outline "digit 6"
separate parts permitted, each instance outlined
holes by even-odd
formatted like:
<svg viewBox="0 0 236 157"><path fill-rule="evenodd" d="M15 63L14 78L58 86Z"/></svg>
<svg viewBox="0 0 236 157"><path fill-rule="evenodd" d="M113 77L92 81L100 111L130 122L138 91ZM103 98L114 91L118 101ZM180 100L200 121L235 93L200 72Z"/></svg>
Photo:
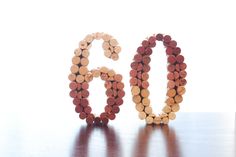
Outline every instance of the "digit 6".
<svg viewBox="0 0 236 157"><path fill-rule="evenodd" d="M123 91L124 85L122 81L122 75L114 73L115 71L106 67L97 68L97 69L88 70L87 67L89 63L88 57L89 55L89 49L91 48L93 40L98 39L96 40L103 39L104 41L101 47L103 47L105 56L114 60L118 60L121 48L118 44L117 40L110 35L103 33L95 33L87 36L83 39L85 40L80 41L79 46L74 52L75 56L71 59L73 64L70 69L71 73L68 78L71 82L69 86L71 90L70 95L73 99L73 103L75 106L75 110L79 115L80 119L86 119L87 124L99 124L101 123L105 125L107 124L109 120L114 120L116 116L114 115L120 111L120 107L123 103L123 98L125 94L124 89ZM88 98L89 98L89 84L93 79L99 77L105 81L105 85L107 98L107 104L105 107L105 111L98 116L92 113L92 109L90 106Z"/></svg>

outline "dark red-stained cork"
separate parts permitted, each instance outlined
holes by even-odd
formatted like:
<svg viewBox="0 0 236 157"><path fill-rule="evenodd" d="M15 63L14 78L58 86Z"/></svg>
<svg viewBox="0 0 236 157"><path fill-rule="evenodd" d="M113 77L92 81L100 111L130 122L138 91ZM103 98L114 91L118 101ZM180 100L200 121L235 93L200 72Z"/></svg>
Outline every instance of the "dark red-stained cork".
<svg viewBox="0 0 236 157"><path fill-rule="evenodd" d="M87 106L84 108L84 112L88 114L90 114L92 110L93 109L89 106Z"/></svg>
<svg viewBox="0 0 236 157"><path fill-rule="evenodd" d="M120 109L119 106L115 105L112 107L112 112L115 113L119 113Z"/></svg>
<svg viewBox="0 0 236 157"><path fill-rule="evenodd" d="M102 123L103 125L107 125L109 121L108 118L101 118Z"/></svg>
<svg viewBox="0 0 236 157"><path fill-rule="evenodd" d="M174 64L176 61L176 57L173 55L169 55L167 59L170 64Z"/></svg>
<svg viewBox="0 0 236 157"><path fill-rule="evenodd" d="M178 55L177 54L176 59L178 63L183 63L184 61L184 57L182 55Z"/></svg>
<svg viewBox="0 0 236 157"><path fill-rule="evenodd" d="M181 70L179 74L181 78L185 78L187 76L187 72L183 70L182 72Z"/></svg>
<svg viewBox="0 0 236 157"><path fill-rule="evenodd" d="M99 117L95 117L94 121L95 125L99 125L101 122L101 118Z"/></svg>
<svg viewBox="0 0 236 157"><path fill-rule="evenodd" d="M165 35L163 39L165 41L163 42L169 43L171 41L171 37L169 35Z"/></svg>
<svg viewBox="0 0 236 157"><path fill-rule="evenodd" d="M163 34L157 34L156 36L156 40L161 41L163 40Z"/></svg>
<svg viewBox="0 0 236 157"><path fill-rule="evenodd" d="M167 79L170 80L174 80L175 78L174 73L170 72L167 74Z"/></svg>
<svg viewBox="0 0 236 157"><path fill-rule="evenodd" d="M175 70L175 65L171 64L170 63L167 67L168 71L170 72L174 72Z"/></svg>
<svg viewBox="0 0 236 157"><path fill-rule="evenodd" d="M79 115L79 116L81 119L85 119L87 116L85 112L81 112Z"/></svg>
<svg viewBox="0 0 236 157"><path fill-rule="evenodd" d="M75 82L71 82L69 85L69 86L71 90L75 90L77 87L77 83Z"/></svg>
<svg viewBox="0 0 236 157"><path fill-rule="evenodd" d="M78 113L79 113L83 111L83 107L79 105L76 105L75 111Z"/></svg>
<svg viewBox="0 0 236 157"><path fill-rule="evenodd" d="M85 107L88 106L88 100L85 98L81 99L80 103L81 101L81 106Z"/></svg>
<svg viewBox="0 0 236 157"><path fill-rule="evenodd" d="M88 125L92 125L94 121L94 118L90 116L89 115L86 119L86 121Z"/></svg>
<svg viewBox="0 0 236 157"><path fill-rule="evenodd" d="M72 98L76 98L77 96L77 91L76 90L72 90L70 93L70 95Z"/></svg>
<svg viewBox="0 0 236 157"><path fill-rule="evenodd" d="M80 103L80 99L76 98L73 99L73 104L75 105L79 105Z"/></svg>

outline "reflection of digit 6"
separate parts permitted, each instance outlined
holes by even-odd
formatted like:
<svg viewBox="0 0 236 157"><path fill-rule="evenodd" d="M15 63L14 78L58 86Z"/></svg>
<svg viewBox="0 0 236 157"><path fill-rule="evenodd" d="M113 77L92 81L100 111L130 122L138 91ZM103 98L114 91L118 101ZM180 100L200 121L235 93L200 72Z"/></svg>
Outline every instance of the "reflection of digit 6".
<svg viewBox="0 0 236 157"><path fill-rule="evenodd" d="M90 72L87 68L89 62L88 58L89 54L89 50L92 45L92 41L95 39L104 39L103 46L105 56L114 60L118 60L118 55L122 48L118 44L117 40L111 36L107 34L101 33L94 33L96 34L87 35L84 40L79 43L79 48L75 50L75 55L72 59L71 74L69 75L69 79L71 82L69 86L71 90L70 95L73 99L73 104L76 105L75 110L79 115L80 119L85 119L88 124L98 123L107 124L109 120L115 120L115 114L119 112L120 108L118 107L123 104L123 98L125 94L123 89L125 85L121 82L122 80L122 75L116 74L114 70L104 67L93 69ZM89 92L88 90L89 86L89 82L93 80L93 77L100 77L105 81L106 94L108 98L107 100L107 104L105 107L105 112L101 113L100 116L96 116L92 113L92 109L89 105L88 96L89 98Z"/></svg>
<svg viewBox="0 0 236 157"><path fill-rule="evenodd" d="M134 57L134 61L130 64L132 69L130 72L131 79L130 82L132 89L133 101L135 102L137 111L139 111L139 119L145 119L148 124L152 124L153 123L158 124L162 123L167 124L170 118L172 121L176 117L175 113L179 110L179 103L181 103L183 99L182 96L185 92L185 86L187 82L185 78L187 74L185 70L187 66L184 62L184 56L180 55L181 49L177 47L177 42L171 39L172 38L168 35L163 36L162 34L157 34L143 41L141 46L137 48L137 53ZM156 41L163 41L164 46L166 47L166 51L168 64L167 68L169 72L167 76L168 80L167 88L168 87L166 103L165 107L163 109L163 113L157 116L154 114L150 105L149 94L148 86L149 86L148 80L149 76L148 73L150 70L149 64L151 60L150 56L152 53L152 48L156 46Z"/></svg>

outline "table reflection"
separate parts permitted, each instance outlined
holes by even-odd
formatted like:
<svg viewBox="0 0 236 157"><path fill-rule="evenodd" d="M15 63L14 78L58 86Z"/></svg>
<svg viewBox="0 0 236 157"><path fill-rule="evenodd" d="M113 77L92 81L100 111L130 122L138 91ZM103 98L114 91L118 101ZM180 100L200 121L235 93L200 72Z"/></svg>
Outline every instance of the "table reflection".
<svg viewBox="0 0 236 157"><path fill-rule="evenodd" d="M99 151L104 151L106 154L101 156L114 157L122 157L123 153L126 155L124 156L140 157L157 156L159 153L161 156L176 157L181 156L181 151L178 143L178 139L174 130L167 125L155 126L151 125L147 125L139 128L137 135L135 135L135 140L129 141L132 139L126 139L127 137L126 135L122 135L118 136L115 130L112 126L100 126L94 125L92 126L82 126L79 131L75 141L72 153L72 157L82 157L95 156L95 155L99 156ZM152 139L159 139L157 140L163 139L164 143L160 141L151 146L155 150L150 151L150 144ZM102 136L96 137L96 140L92 140L96 131L100 132ZM125 152L122 152L122 147L129 147ZM161 149L160 145L165 145L166 150ZM95 145L95 149L90 148L91 144ZM124 144L121 146L120 141ZM104 142L106 147L104 150ZM126 143L134 143L130 145Z"/></svg>
<svg viewBox="0 0 236 157"><path fill-rule="evenodd" d="M101 131L102 135L104 135L106 146L106 156L109 157L121 157L122 155L122 151L120 150L120 146L119 139L116 134L115 130L111 126L94 125L90 126L82 126L79 131L79 132L75 141L74 148L72 155L72 157L87 157L91 151L97 151L95 150L90 150L89 147L89 143L94 142L96 141L91 141L90 138L93 132L96 131ZM96 149L102 149L100 143L101 142L105 142L102 140L97 144L98 148Z"/></svg>
<svg viewBox="0 0 236 157"><path fill-rule="evenodd" d="M181 151L178 143L178 139L175 133L174 129L171 128L167 125L155 126L157 125L146 125L148 126L141 127L139 130L138 134L133 150L133 157L138 157L157 156L156 152L148 152L149 150L149 143L152 138L164 138L166 150L164 151L162 150L156 151L161 152L161 156L176 157L180 157L181 155ZM152 133L160 131L163 136L159 136L155 137L151 135L154 134ZM161 143L157 143L155 148L157 149L161 149L160 148Z"/></svg>

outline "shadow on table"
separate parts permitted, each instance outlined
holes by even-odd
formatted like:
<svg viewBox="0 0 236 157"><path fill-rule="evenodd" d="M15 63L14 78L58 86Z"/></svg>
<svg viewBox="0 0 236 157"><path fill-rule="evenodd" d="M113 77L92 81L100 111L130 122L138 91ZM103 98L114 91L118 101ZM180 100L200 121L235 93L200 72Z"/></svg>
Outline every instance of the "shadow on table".
<svg viewBox="0 0 236 157"><path fill-rule="evenodd" d="M147 125L140 128L135 138L134 143L131 148L131 157L140 157L157 156L157 152L160 152L161 156L176 157L181 157L181 151L178 144L178 140L176 136L175 131L166 125L156 126L151 125ZM117 135L112 126L93 126L82 126L79 131L72 151L72 157L86 157L91 156L91 153L93 154L92 156L97 155L96 151L103 149L101 145L105 140L106 146L105 151L107 157L123 157L122 151L122 147L126 147L120 145L120 140L126 140L124 139L120 139ZM104 138L98 137L96 141L90 140L91 134L96 131L101 131L102 135L104 135ZM150 152L150 144L153 139L155 140L160 138L163 139L165 147L162 147L163 143L156 143L153 147L153 144ZM97 150L93 150L89 149L89 145L92 141L97 146ZM154 136L156 132L159 136ZM166 147L165 151L162 149Z"/></svg>
<svg viewBox="0 0 236 157"><path fill-rule="evenodd" d="M101 131L102 133L105 137L106 149L105 147L107 157L120 157L122 156L122 152L120 149L120 145L119 140L113 128L109 126L91 125L93 126L82 126L77 136L74 146L72 157L85 157L89 156L89 151L97 151L95 150L89 150L89 143L95 141L91 141L90 138L91 134L95 131ZM100 147L101 147L101 143L105 142L103 141L102 140L100 144L98 141L97 146ZM101 149L103 148L99 148L97 149Z"/></svg>
<svg viewBox="0 0 236 157"><path fill-rule="evenodd" d="M154 125L148 125L144 127L142 127L140 128L133 148L133 157L145 157L152 156L150 157L157 156L157 154L155 150L159 149L158 152L160 152L161 156L174 157L180 157L181 155L181 150L178 143L178 139L175 133L174 129L171 128L167 125L162 125L158 126ZM154 137L154 139L159 138L164 138L165 146L160 146L163 145L163 144L159 142L159 143L156 144L154 148L152 146L152 150L154 149L155 152L151 151L150 152L149 146L150 142ZM161 132L161 136L153 136L151 135L160 131ZM162 149L165 148L165 150Z"/></svg>

